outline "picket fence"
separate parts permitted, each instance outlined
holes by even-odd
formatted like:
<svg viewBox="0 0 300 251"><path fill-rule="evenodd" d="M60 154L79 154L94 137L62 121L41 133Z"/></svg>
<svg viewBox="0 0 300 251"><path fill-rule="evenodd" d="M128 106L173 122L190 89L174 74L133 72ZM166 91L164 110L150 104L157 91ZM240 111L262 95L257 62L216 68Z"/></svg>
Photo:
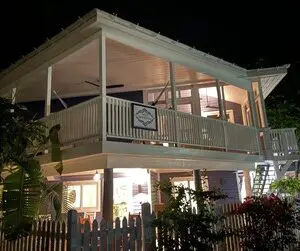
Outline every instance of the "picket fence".
<svg viewBox="0 0 300 251"><path fill-rule="evenodd" d="M67 223L44 221L40 221L32 225L32 234L14 241L6 241L2 232L0 232L0 251L95 251L139 251L168 250L163 244L165 238L173 234L166 233L164 229L152 227L152 222L157 216L150 211L150 205L146 203L142 205L142 215L135 218L123 219L116 218L114 222L106 222L102 220L99 225L95 219L92 223L86 222L83 224L79 224L79 218L75 210L69 211L68 216ZM239 204L236 204L228 204L220 206L216 209L221 213L226 216L221 225L222 228L229 228L234 231L243 228L247 219L242 216L229 213L236 209ZM242 251L239 244L241 240L237 237L233 235L226 238L224 242L218 244L213 246L213 251ZM300 234L297 230L297 239L300 240ZM286 250L297 250L294 246Z"/></svg>

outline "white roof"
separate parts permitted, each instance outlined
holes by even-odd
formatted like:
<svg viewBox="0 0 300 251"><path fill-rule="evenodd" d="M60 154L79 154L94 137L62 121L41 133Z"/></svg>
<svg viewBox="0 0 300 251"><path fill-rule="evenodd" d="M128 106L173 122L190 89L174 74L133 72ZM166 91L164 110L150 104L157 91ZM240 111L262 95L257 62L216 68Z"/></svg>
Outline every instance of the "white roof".
<svg viewBox="0 0 300 251"><path fill-rule="evenodd" d="M81 48L85 45L87 40L91 41L99 36L99 31L102 29L106 37L128 46L131 46L145 52L187 67L196 71L244 88L248 88L248 79L260 78L262 82L263 93L265 98L270 93L287 73L288 65L275 68L252 70L247 70L243 68L173 40L132 23L100 10L94 9L83 17L51 39L0 73L0 93L6 92L19 83L26 79L35 72L44 70L49 66L59 61L71 53Z"/></svg>

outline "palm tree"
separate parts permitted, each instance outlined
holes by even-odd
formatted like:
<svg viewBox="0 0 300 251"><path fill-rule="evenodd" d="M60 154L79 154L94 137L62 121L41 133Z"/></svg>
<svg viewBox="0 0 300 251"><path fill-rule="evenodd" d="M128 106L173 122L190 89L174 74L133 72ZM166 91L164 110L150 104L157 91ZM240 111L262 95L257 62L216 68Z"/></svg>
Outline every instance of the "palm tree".
<svg viewBox="0 0 300 251"><path fill-rule="evenodd" d="M0 177L2 189L2 197L0 205L3 212L2 219L2 229L7 239L16 239L22 236L29 234L33 221L37 219L41 205L51 203L56 213L56 219L58 219L61 211L62 189L62 182L55 184L49 184L41 171L41 166L36 157L41 151L45 149L47 142L50 141L52 149L52 159L58 162L56 169L60 175L62 171L62 161L58 138L59 125L55 126L49 130L49 134L46 138L46 126L41 122L36 120L26 108L17 104L12 104L9 99L0 98Z"/></svg>

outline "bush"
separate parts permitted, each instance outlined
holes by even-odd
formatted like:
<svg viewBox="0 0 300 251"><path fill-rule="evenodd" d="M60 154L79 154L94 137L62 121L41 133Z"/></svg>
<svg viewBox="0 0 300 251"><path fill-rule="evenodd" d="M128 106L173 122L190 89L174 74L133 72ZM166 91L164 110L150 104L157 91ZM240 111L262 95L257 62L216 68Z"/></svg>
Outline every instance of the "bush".
<svg viewBox="0 0 300 251"><path fill-rule="evenodd" d="M209 191L195 190L181 186L173 186L170 181L165 183L158 183L157 188L167 196L168 201L164 210L157 218L154 222L155 226L159 229L158 236L159 234L158 242L159 250L212 250L212 245L224 239L226 234L224 229L215 230L213 226L219 223L223 219L215 213L213 207L214 202L219 199L225 198L225 196L218 191ZM197 214L192 207L192 201L197 203Z"/></svg>
<svg viewBox="0 0 300 251"><path fill-rule="evenodd" d="M240 237L241 237L241 246L246 250L258 251L263 250L267 251L284 250L287 246L296 242L294 231L296 225L295 221L293 205L286 200L282 200L277 196L273 194L269 195L257 196L248 197L237 209L234 213L245 216L245 226L234 233Z"/></svg>

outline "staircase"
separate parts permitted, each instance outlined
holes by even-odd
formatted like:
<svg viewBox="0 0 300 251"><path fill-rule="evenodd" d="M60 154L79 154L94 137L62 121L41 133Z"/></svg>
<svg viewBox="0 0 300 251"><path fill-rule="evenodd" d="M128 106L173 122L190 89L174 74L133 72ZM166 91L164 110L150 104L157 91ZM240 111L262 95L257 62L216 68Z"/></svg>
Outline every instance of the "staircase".
<svg viewBox="0 0 300 251"><path fill-rule="evenodd" d="M259 196L263 194L267 194L268 193L270 188L270 184L274 181L276 176L275 174L275 170L273 165L265 164L261 164L256 166L255 175L253 183L252 194L255 196Z"/></svg>

